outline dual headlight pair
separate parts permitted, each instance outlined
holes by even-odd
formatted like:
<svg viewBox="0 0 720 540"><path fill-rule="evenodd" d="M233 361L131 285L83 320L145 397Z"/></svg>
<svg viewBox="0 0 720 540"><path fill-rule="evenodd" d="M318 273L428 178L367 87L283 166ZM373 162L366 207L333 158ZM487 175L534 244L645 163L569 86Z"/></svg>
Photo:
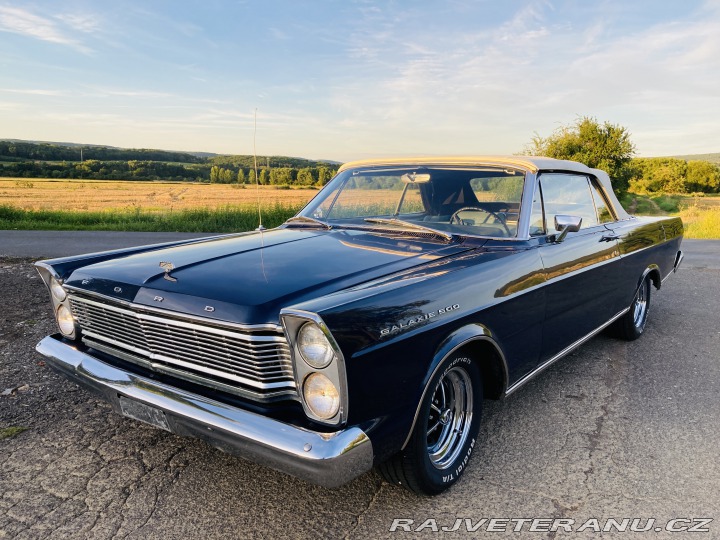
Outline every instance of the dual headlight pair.
<svg viewBox="0 0 720 540"><path fill-rule="evenodd" d="M311 321L306 317L313 314L302 313L302 318L284 312L282 318L287 334L294 349L294 362L296 381L305 410L311 418L327 423L337 424L345 419L346 408L344 404L345 392L345 376L342 356L334 340L322 321L315 316Z"/></svg>

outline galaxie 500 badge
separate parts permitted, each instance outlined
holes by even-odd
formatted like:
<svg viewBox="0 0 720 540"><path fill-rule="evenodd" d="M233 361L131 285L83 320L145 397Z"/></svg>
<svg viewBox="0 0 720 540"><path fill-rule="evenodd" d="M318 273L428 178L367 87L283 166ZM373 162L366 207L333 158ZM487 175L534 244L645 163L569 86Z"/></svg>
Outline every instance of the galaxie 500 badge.
<svg viewBox="0 0 720 540"><path fill-rule="evenodd" d="M460 308L460 304L453 304L453 305L441 308L436 311L429 312L394 324L381 330L380 335L381 337L402 331L415 325L423 323L438 316L452 312Z"/></svg>

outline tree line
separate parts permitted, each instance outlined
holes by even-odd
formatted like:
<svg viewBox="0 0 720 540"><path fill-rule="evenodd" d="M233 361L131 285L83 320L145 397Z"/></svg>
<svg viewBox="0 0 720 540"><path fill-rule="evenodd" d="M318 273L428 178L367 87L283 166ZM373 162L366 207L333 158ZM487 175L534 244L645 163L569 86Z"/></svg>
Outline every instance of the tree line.
<svg viewBox="0 0 720 540"><path fill-rule="evenodd" d="M327 166L322 165L315 167L279 167L275 168L259 167L256 174L255 167L249 168L242 167L232 168L219 167L215 165L210 168L209 182L231 184L229 183L246 184L276 185L323 186L338 172Z"/></svg>
<svg viewBox="0 0 720 540"><path fill-rule="evenodd" d="M190 153L148 149L126 149L86 145L68 146L55 144L0 140L0 160L7 161L25 161L30 160L75 162L84 159L92 159L102 161L160 161L186 163L203 163L206 159Z"/></svg>
<svg viewBox="0 0 720 540"><path fill-rule="evenodd" d="M662 157L658 158L635 158L636 149L631 140L629 131L625 127L607 122L601 123L596 118L584 116L577 119L575 123L558 128L549 136L544 138L536 134L525 149L524 154L538 155L581 162L591 167L605 170L610 177L616 194L620 196L627 192L644 195L696 193L720 193L720 166L707 161Z"/></svg>
<svg viewBox="0 0 720 540"><path fill-rule="evenodd" d="M154 161L112 161L86 160L82 162L61 162L25 161L0 164L0 177L72 179L123 180L151 180L190 181L230 184L256 184L256 173L254 168L238 167L229 168L206 164L185 164ZM328 166L321 166L296 168L292 167L268 168L264 166L258 168L257 177L261 185L282 185L323 186L336 174L336 170Z"/></svg>
<svg viewBox="0 0 720 540"><path fill-rule="evenodd" d="M328 163L283 156L250 156L246 155L200 156L184 153L156 150L127 150L102 147L72 147L39 143L0 141L0 176L9 177L71 179L122 180L160 180L250 184L281 185L323 186L336 174L336 169ZM84 149L82 161L80 159L80 148Z"/></svg>

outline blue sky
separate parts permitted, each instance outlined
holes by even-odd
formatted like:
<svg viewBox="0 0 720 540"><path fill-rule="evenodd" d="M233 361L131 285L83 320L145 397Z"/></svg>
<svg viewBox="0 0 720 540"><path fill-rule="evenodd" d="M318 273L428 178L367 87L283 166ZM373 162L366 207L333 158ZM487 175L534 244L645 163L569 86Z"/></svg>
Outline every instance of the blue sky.
<svg viewBox="0 0 720 540"><path fill-rule="evenodd" d="M392 155L445 154L510 154L520 152L536 132L543 136L585 114L628 127L640 156L720 152L720 1L632 1L628 0L562 1L272 1L54 1L0 0L0 137L243 154L253 153L253 110L257 109L257 152L342 161Z"/></svg>

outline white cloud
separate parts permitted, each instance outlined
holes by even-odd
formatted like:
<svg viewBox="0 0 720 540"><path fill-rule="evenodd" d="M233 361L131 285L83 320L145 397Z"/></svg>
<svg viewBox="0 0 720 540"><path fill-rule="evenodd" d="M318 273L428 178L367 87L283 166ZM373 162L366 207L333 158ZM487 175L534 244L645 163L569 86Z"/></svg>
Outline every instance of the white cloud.
<svg viewBox="0 0 720 540"><path fill-rule="evenodd" d="M55 18L60 21L73 30L91 34L99 31L101 26L99 17L93 14L82 13L84 14L73 13L56 15Z"/></svg>
<svg viewBox="0 0 720 540"><path fill-rule="evenodd" d="M73 37L64 32L53 20L33 13L27 9L4 6L0 6L0 31L10 32L45 41L64 45L75 49L81 52L88 53L91 49Z"/></svg>
<svg viewBox="0 0 720 540"><path fill-rule="evenodd" d="M515 152L521 150L536 130L546 135L560 123L572 122L578 115L590 115L629 127L641 152L663 151L671 145L681 146L683 137L674 134L686 128L689 137L702 137L707 148L709 127L698 124L708 116L720 119L720 102L717 98L720 78L720 2L709 3L679 20L642 26L619 26L601 5L569 14L544 1L528 3L501 23L472 31L433 35L433 39L414 42L414 34L397 30L387 21L373 34L366 24L348 46L359 73L369 70L381 75L375 80L365 82L361 77L333 86L331 103L343 126L353 126L356 144L384 153L407 152L448 152L447 141L454 141L457 152ZM377 134L362 133L374 125ZM655 127L658 136L646 137Z"/></svg>
<svg viewBox="0 0 720 540"><path fill-rule="evenodd" d="M5 93L9 93L26 95L49 96L56 96L67 95L62 92L57 90L41 89L29 89L7 88L0 88L0 92Z"/></svg>

